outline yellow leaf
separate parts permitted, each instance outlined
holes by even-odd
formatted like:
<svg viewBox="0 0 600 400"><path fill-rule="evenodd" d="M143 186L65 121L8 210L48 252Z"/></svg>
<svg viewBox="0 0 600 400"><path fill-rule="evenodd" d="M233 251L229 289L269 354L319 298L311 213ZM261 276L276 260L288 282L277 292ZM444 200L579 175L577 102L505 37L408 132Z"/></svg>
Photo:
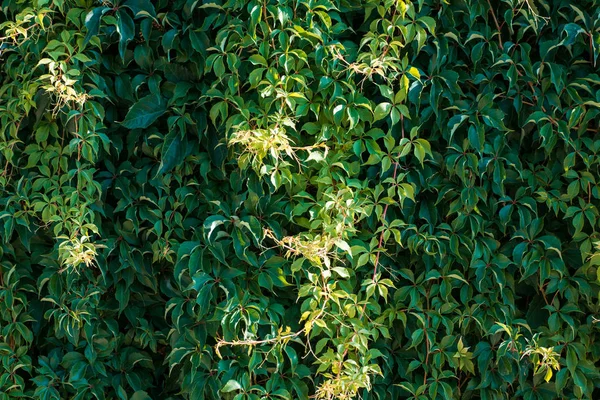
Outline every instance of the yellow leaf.
<svg viewBox="0 0 600 400"><path fill-rule="evenodd" d="M412 75L412 76L418 80L420 80L420 73L417 68L413 67L411 67L408 69L408 73Z"/></svg>
<svg viewBox="0 0 600 400"><path fill-rule="evenodd" d="M401 0L397 2L399 3L398 4L397 8L398 8L400 12L402 17L404 18L405 15L408 7L407 8L407 4L403 1Z"/></svg>
<svg viewBox="0 0 600 400"><path fill-rule="evenodd" d="M552 368L548 367L544 378L546 382L549 382L553 375Z"/></svg>

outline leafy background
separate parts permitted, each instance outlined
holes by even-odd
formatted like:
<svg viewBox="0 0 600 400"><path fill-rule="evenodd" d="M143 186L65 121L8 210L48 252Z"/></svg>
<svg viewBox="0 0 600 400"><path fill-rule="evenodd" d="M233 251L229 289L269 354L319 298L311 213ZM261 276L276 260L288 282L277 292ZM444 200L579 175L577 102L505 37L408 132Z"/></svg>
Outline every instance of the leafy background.
<svg viewBox="0 0 600 400"><path fill-rule="evenodd" d="M598 204L600 75L600 8L597 1L493 0L298 0L176 1L3 0L0 15L0 399L307 399L400 399L590 399L600 397L598 326Z"/></svg>

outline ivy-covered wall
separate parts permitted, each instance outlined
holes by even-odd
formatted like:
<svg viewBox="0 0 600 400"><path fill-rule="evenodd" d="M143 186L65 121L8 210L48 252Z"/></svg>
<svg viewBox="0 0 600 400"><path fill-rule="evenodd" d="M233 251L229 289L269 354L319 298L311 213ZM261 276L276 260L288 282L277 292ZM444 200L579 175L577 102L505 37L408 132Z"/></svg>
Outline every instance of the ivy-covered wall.
<svg viewBox="0 0 600 400"><path fill-rule="evenodd" d="M599 277L600 69L600 2L592 0L0 0L0 399L241 400L284 399L600 399Z"/></svg>

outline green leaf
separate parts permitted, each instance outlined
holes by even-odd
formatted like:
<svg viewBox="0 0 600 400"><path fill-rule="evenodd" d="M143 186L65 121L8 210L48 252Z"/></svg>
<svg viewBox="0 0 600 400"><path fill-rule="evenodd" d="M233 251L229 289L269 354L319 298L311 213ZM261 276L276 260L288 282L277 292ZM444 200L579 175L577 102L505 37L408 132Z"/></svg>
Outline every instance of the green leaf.
<svg viewBox="0 0 600 400"><path fill-rule="evenodd" d="M338 267L333 267L332 270L334 271L338 274L343 278L349 278L350 276L347 269L346 268Z"/></svg>
<svg viewBox="0 0 600 400"><path fill-rule="evenodd" d="M390 112L392 108L392 104L387 102L384 102L377 105L374 111L374 121L377 121L382 119L386 117Z"/></svg>
<svg viewBox="0 0 600 400"><path fill-rule="evenodd" d="M164 98L158 95L149 95L141 99L130 108L123 122L121 123L123 127L130 129L142 129L148 127L167 111L167 103Z"/></svg>
<svg viewBox="0 0 600 400"><path fill-rule="evenodd" d="M120 36L119 47L119 53L122 59L125 60L125 54L127 43L133 39L135 34L135 26L133 21L131 17L125 11L119 10L116 14L117 26L116 24L117 31Z"/></svg>
<svg viewBox="0 0 600 400"><path fill-rule="evenodd" d="M464 121L468 119L468 115L455 115L450 119L448 123L448 127L450 130L450 139L448 140L452 141L452 138L457 129L461 126Z"/></svg>
<svg viewBox="0 0 600 400"><path fill-rule="evenodd" d="M150 396L149 396L147 392L140 390L138 391L137 391L131 396L130 400L152 400Z"/></svg>
<svg viewBox="0 0 600 400"><path fill-rule="evenodd" d="M578 362L578 359L574 349L570 346L567 347L566 357L566 361L568 370L573 374L576 370Z"/></svg>
<svg viewBox="0 0 600 400"><path fill-rule="evenodd" d="M171 131L165 138L161 152L161 162L157 174L158 175L171 171L176 166L181 164L183 160L182 157L185 151L182 145L181 134L176 131Z"/></svg>
<svg viewBox="0 0 600 400"><path fill-rule="evenodd" d="M468 131L468 135L469 141L473 149L477 150L478 152L482 152L485 141L485 137L483 127L478 127L474 125L470 125Z"/></svg>
<svg viewBox="0 0 600 400"><path fill-rule="evenodd" d="M220 215L214 215L207 218L204 223L204 229L206 234L206 238L210 241L212 240L213 234L213 233L217 227L224 224L227 220L228 219Z"/></svg>
<svg viewBox="0 0 600 400"><path fill-rule="evenodd" d="M226 384L221 390L221 392L227 393L238 390L242 389L242 387L237 381L233 380L229 380Z"/></svg>
<svg viewBox="0 0 600 400"><path fill-rule="evenodd" d="M85 20L85 24L87 31L87 33L84 39L84 45L88 43L92 37L98 35L99 31L101 18L109 9L108 7L98 7L95 8L87 14Z"/></svg>
<svg viewBox="0 0 600 400"><path fill-rule="evenodd" d="M262 56L258 54L255 54L249 57L249 61L254 65L261 65L266 67L269 65L268 64L265 58Z"/></svg>
<svg viewBox="0 0 600 400"><path fill-rule="evenodd" d="M422 166L425 158L425 155L432 155L431 151L431 147L429 143L429 142L424 139L416 139L413 143L414 149L414 153Z"/></svg>
<svg viewBox="0 0 600 400"><path fill-rule="evenodd" d="M577 24L573 23L569 23L564 26L564 30L563 30L567 35L563 42L564 45L572 45L575 41L579 33L581 33L585 31Z"/></svg>
<svg viewBox="0 0 600 400"><path fill-rule="evenodd" d="M429 16L423 16L418 19L418 21L424 24L431 34L435 36L435 31L436 23L435 19Z"/></svg>
<svg viewBox="0 0 600 400"><path fill-rule="evenodd" d="M122 5L129 8L133 13L135 18L139 18L147 15L152 17L156 17L156 12L151 0L126 0Z"/></svg>

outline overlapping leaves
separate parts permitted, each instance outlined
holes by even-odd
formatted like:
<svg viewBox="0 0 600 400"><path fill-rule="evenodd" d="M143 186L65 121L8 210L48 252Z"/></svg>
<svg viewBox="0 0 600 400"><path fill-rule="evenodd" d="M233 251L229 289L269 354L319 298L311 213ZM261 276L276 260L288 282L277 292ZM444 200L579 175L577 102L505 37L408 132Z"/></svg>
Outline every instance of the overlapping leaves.
<svg viewBox="0 0 600 400"><path fill-rule="evenodd" d="M5 0L1 7L0 173L0 391L3 398L233 399L302 398L507 398L548 399L597 397L598 209L598 108L600 104L598 5L595 1L378 1L161 1Z"/></svg>

